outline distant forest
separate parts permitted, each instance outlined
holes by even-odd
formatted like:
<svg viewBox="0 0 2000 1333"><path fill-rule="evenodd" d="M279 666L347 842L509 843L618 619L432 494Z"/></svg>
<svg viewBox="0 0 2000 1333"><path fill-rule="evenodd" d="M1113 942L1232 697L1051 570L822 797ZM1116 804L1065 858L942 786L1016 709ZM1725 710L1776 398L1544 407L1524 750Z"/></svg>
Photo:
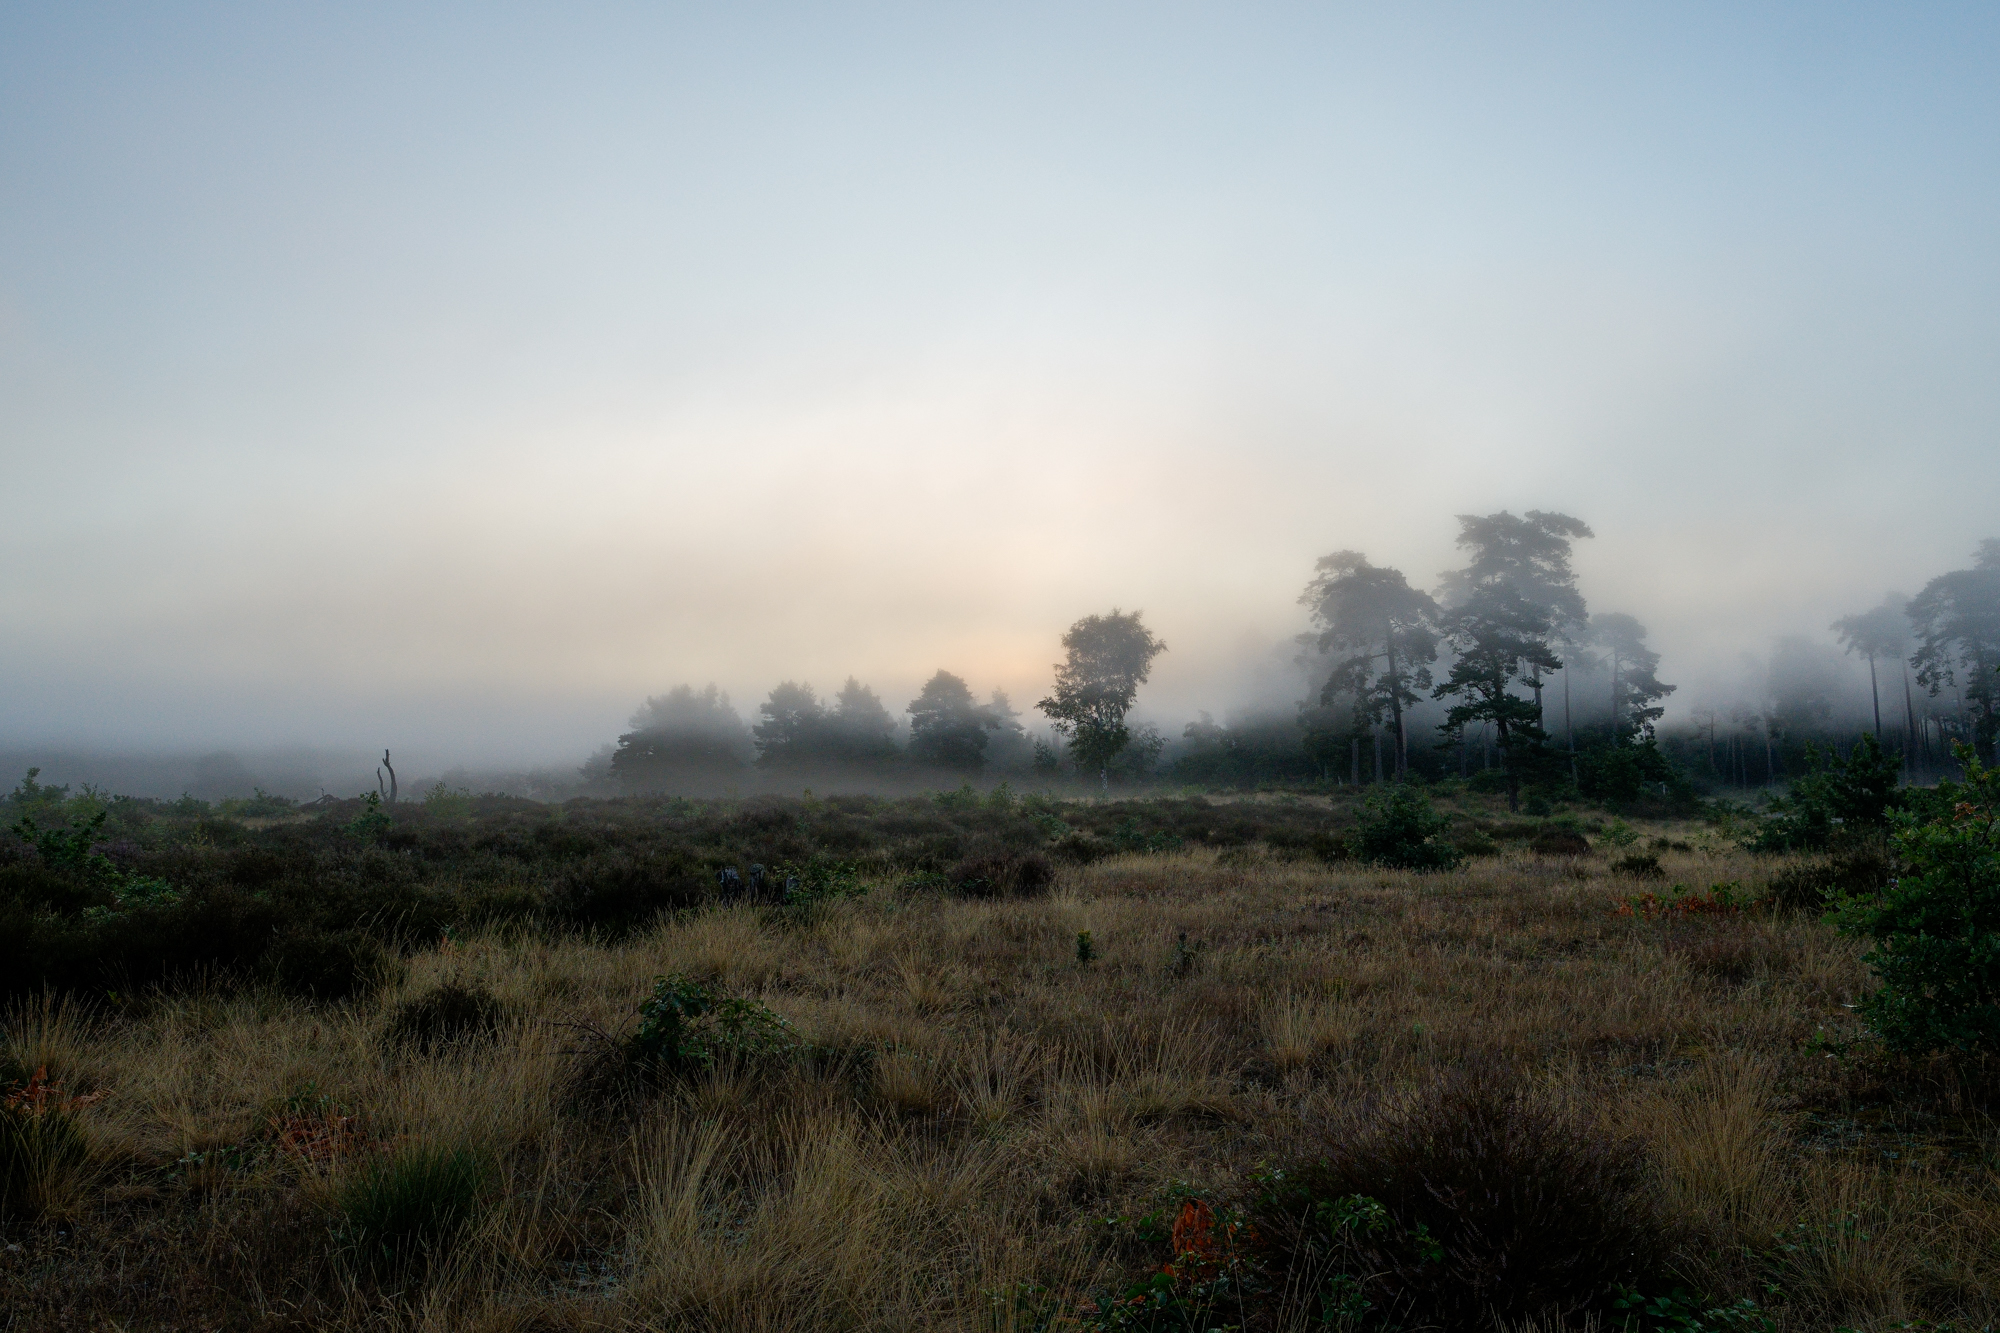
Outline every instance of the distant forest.
<svg viewBox="0 0 2000 1333"><path fill-rule="evenodd" d="M1131 785L1159 781L1220 787L1458 780L1520 800L1562 793L1609 799L1768 786L1806 770L1812 746L1844 748L1873 732L1917 780L1948 771L1954 741L1992 757L2000 726L2000 540L1983 542L1968 568L1936 576L1914 598L1894 593L1830 626L1831 641L1779 640L1759 691L1728 706L1697 709L1671 729L1659 726L1676 686L1663 680L1643 622L1623 610L1590 610L1572 567L1573 543L1594 536L1584 521L1557 512L1458 515L1463 563L1429 592L1351 549L1319 559L1299 597L1305 624L1295 647L1305 694L1290 712L1187 721L1176 738L1127 720L1162 644L1135 611L1085 617L1064 635L1055 691L1032 707L1047 735L1033 734L1003 690L979 695L964 678L940 668L899 713L853 677L829 696L795 680L778 684L747 721L716 686L681 685L643 702L626 732L584 766L589 786L635 793L698 792L761 778L853 786L974 778ZM1868 691L1854 695L1854 662L1867 662Z"/></svg>

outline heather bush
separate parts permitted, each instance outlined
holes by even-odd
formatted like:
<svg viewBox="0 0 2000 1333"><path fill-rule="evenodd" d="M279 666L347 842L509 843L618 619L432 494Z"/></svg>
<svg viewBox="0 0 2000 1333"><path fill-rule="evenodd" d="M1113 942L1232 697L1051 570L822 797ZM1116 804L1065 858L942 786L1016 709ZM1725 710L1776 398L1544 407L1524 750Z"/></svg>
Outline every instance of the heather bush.
<svg viewBox="0 0 2000 1333"><path fill-rule="evenodd" d="M427 1052L449 1045L492 1039L506 1016L506 1007L486 988L453 980L397 1004L389 1013L384 1030L390 1040Z"/></svg>
<svg viewBox="0 0 2000 1333"><path fill-rule="evenodd" d="M1466 1330L1503 1328L1528 1319L1564 1318L1606 1305L1619 1286L1646 1276L1650 1257L1668 1251L1649 1193L1647 1164L1636 1144L1537 1106L1498 1070L1473 1069L1430 1087L1400 1112L1329 1127L1315 1152L1264 1178L1251 1212L1270 1248L1275 1285L1316 1284L1329 1323L1370 1312L1387 1323Z"/></svg>
<svg viewBox="0 0 2000 1333"><path fill-rule="evenodd" d="M1036 853L991 852L966 858L946 873L953 893L966 897L981 898L1033 897L1045 894L1054 883L1054 869L1046 857Z"/></svg>

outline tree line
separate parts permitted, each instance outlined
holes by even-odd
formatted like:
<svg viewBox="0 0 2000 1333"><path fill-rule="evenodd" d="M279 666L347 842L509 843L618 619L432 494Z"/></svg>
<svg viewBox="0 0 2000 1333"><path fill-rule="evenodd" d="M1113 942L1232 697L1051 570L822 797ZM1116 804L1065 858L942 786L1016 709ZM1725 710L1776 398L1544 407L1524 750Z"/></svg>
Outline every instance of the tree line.
<svg viewBox="0 0 2000 1333"><path fill-rule="evenodd" d="M628 790L669 790L697 786L748 765L794 773L838 770L885 776L907 766L975 775L996 758L1056 772L1066 761L1108 785L1113 766L1130 749L1157 756L1157 732L1134 735L1125 722L1155 658L1167 648L1144 624L1141 613L1116 610L1078 620L1062 638L1066 659L1055 665L1055 689L1035 706L1046 716L1057 745L1029 738L1006 692L995 687L982 704L964 678L940 668L907 706L908 741L897 745L898 724L875 690L850 677L837 695L822 700L810 685L786 680L758 707L759 722L747 725L714 683L699 691L687 684L645 701L604 761L605 772Z"/></svg>
<svg viewBox="0 0 2000 1333"><path fill-rule="evenodd" d="M1313 684L1291 718L1255 718L1225 726L1204 715L1184 728L1168 777L1220 785L1259 781L1369 782L1457 776L1519 801L1564 790L1623 799L1684 784L1688 774L1716 783L1767 784L1803 768L1802 746L1827 735L1837 712L1841 668L1832 648L1785 639L1771 658L1766 696L1756 703L1695 710L1679 736L1661 737L1658 727L1675 686L1662 681L1645 625L1626 611L1591 611L1573 569L1574 543L1595 536L1585 521L1554 511L1457 515L1462 563L1428 591L1352 549L1321 557L1299 597L1310 627L1298 640L1298 662ZM616 745L593 763L626 790L695 789L732 770L849 773L864 779L914 769L972 776L988 769L1071 775L1107 786L1116 777L1151 777L1168 742L1155 727L1129 724L1138 691L1165 646L1134 612L1113 611L1080 619L1064 635L1052 693L1037 702L1053 740L1031 738L1003 689L979 699L964 678L940 668L896 718L874 690L852 678L831 697L793 680L776 686L747 723L717 687L683 685L645 701ZM1869 664L1873 735L1896 741L1913 776L1961 738L1991 756L2000 727L2000 542L1986 541L1969 568L1938 576L1914 598L1897 596L1833 624L1841 645ZM1902 718L1885 731L1882 697L1901 674Z"/></svg>

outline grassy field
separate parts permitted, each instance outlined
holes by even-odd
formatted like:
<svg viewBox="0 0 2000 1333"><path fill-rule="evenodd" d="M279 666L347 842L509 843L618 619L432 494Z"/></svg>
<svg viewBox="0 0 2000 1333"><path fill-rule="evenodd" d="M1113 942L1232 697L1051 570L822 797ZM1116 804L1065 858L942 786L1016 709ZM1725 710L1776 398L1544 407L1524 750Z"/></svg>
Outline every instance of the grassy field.
<svg viewBox="0 0 2000 1333"><path fill-rule="evenodd" d="M1619 1279L1656 1298L1680 1289L1681 1328L1889 1329L1928 1319L1971 1330L2000 1315L2000 1209L1980 1081L1971 1073L1842 1052L1867 975L1855 946L1812 918L1765 911L1622 913L1617 905L1674 883L1756 897L1783 862L1748 855L1712 827L1658 824L1635 829L1657 848L1664 878L1632 878L1608 846L1569 856L1509 848L1427 876L1272 852L1262 842L1115 856L1062 868L1044 895L977 899L884 875L864 895L790 908L729 903L682 911L614 941L502 925L438 938L377 991L332 1003L239 983L88 1000L27 996L6 1016L6 1053L21 1071L42 1068L81 1140L34 1146L32 1219L8 1222L0 1269L0 1328L914 1329L1382 1327L1394 1309L1329 1320L1327 1273L1283 1262L1268 1173L1350 1153L1383 1124L1402 1124L1439 1153L1436 1121L1475 1108L1529 1128L1496 1150L1510 1179L1543 1170L1552 1208L1609 1170L1629 1197ZM655 976L674 973L764 1005L788 1021L797 1049L637 1082L618 1051ZM1192 1248L1166 1234L1175 1220L1202 1220L1221 1218L1211 1272L1254 1259L1262 1286L1248 1305L1121 1314L1108 1298ZM1618 1327L1602 1296L1535 1316L1498 1307L1478 1327ZM421 1005L440 994L472 997L462 1015ZM1759 1314L1700 1313L1748 1296Z"/></svg>

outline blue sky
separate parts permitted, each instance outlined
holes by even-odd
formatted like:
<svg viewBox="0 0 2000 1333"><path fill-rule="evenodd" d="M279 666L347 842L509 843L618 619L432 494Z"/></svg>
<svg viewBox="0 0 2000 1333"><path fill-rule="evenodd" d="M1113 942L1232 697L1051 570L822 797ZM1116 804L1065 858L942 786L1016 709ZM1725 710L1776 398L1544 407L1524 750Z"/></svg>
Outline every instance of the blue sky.
<svg viewBox="0 0 2000 1333"><path fill-rule="evenodd" d="M1651 6L327 6L0 6L0 561L0 739L168 745L386 737L465 758L568 755L609 738L640 695L714 678L747 704L783 676L835 687L850 672L903 699L937 666L1035 698L1063 627L1085 611L1140 605L1170 644L1147 701L1168 724L1269 691L1271 647L1299 628L1295 598L1318 554L1354 546L1426 583L1453 561L1454 512L1543 507L1578 513L1599 533L1578 555L1589 599L1649 624L1685 706L1735 690L1738 659L1960 564L1996 523L1998 14L1988 6Z"/></svg>

